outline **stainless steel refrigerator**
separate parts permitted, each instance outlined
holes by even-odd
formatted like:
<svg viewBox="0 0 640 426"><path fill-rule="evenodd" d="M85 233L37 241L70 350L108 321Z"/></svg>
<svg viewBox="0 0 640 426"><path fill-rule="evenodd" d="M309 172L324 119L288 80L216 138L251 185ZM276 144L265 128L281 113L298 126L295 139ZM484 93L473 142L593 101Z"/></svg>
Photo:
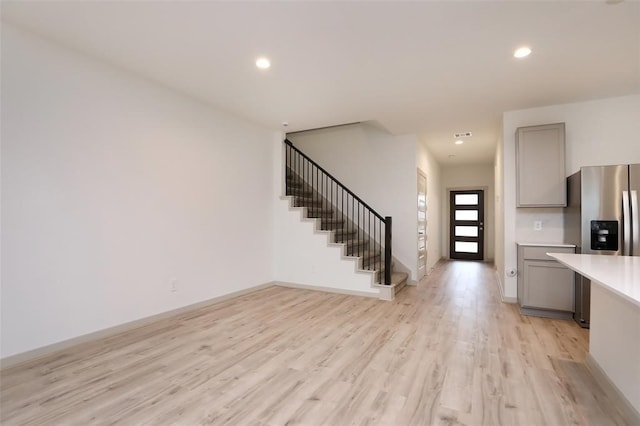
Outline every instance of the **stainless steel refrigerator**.
<svg viewBox="0 0 640 426"><path fill-rule="evenodd" d="M564 212L565 242L577 245L577 253L600 255L628 255L640 256L640 228L638 199L640 195L640 164L626 165L582 167L580 171L567 178L567 206ZM588 328L590 320L590 280L576 273L575 302L575 310L574 319L583 327Z"/></svg>

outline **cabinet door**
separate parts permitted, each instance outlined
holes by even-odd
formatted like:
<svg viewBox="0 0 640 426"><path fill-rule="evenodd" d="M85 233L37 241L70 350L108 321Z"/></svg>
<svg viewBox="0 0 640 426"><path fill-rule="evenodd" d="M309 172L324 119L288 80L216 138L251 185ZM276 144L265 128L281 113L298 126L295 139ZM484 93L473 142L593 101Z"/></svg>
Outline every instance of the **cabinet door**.
<svg viewBox="0 0 640 426"><path fill-rule="evenodd" d="M549 207L566 206L565 146L565 130L564 123L553 124L518 128L516 134L517 182L517 207Z"/></svg>
<svg viewBox="0 0 640 426"><path fill-rule="evenodd" d="M556 262L546 261L524 260L524 289L523 306L529 307L574 312L574 272Z"/></svg>

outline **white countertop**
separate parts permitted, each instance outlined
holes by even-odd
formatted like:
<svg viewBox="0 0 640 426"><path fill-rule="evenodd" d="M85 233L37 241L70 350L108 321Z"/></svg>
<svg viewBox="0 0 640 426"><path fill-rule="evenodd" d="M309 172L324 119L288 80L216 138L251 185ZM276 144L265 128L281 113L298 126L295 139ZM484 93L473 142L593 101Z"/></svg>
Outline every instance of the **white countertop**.
<svg viewBox="0 0 640 426"><path fill-rule="evenodd" d="M615 256L576 254L553 253L546 254L556 259L561 263L596 283L628 300L640 308L640 257L636 256Z"/></svg>
<svg viewBox="0 0 640 426"><path fill-rule="evenodd" d="M532 242L517 242L515 243L519 246L540 247L551 247L570 248L574 248L577 246L573 244L558 243L554 243Z"/></svg>

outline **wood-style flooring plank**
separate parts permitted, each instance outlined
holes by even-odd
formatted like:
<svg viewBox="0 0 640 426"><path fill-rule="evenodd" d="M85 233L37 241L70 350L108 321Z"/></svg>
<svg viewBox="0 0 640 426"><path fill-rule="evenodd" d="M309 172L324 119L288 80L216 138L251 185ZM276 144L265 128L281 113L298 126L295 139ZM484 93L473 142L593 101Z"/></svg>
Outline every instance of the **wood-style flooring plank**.
<svg viewBox="0 0 640 426"><path fill-rule="evenodd" d="M521 316L515 305L501 303L492 267L478 262L443 262L416 287L405 288L393 302L275 286L204 307L6 369L0 373L0 422L4 425L48 424L61 425L162 425L166 424L309 425L625 425L627 420L615 408L617 404L598 385L585 366L589 334L574 322Z"/></svg>

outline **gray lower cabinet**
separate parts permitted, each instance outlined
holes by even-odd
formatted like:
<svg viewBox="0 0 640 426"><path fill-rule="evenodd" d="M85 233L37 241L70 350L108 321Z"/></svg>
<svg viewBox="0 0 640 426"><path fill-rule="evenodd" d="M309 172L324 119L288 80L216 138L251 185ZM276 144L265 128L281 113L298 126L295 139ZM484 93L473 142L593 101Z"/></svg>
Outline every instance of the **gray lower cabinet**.
<svg viewBox="0 0 640 426"><path fill-rule="evenodd" d="M545 246L535 246L519 245L518 252L518 299L522 314L571 319L575 308L574 272L559 263L554 259L545 254L549 252L562 253L575 253L575 248L571 247Z"/></svg>

